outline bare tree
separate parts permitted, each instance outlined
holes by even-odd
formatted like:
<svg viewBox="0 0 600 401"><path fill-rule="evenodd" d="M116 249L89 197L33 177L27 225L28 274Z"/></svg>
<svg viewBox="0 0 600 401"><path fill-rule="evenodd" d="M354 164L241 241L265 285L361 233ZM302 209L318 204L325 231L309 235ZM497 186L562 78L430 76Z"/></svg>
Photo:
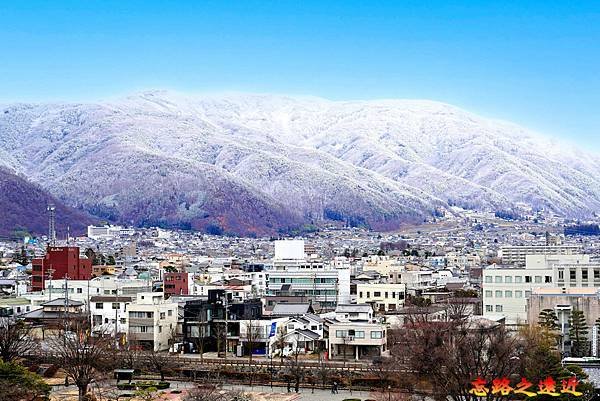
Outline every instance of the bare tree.
<svg viewBox="0 0 600 401"><path fill-rule="evenodd" d="M253 357L253 353L258 342L262 337L261 328L259 324L252 318L247 320L245 338L249 351L249 364L252 364Z"/></svg>
<svg viewBox="0 0 600 401"><path fill-rule="evenodd" d="M92 382L101 376L102 372L110 370L113 366L115 360L113 350L111 347L112 340L109 336L91 337L91 331L81 322L71 322L63 326L71 328L71 332L60 332L49 339L49 343L53 349L53 356L57 364L65 371L67 375L78 387L79 401L83 401L85 396L88 392L89 386Z"/></svg>
<svg viewBox="0 0 600 401"><path fill-rule="evenodd" d="M472 401L482 399L472 392L472 381L477 378L487 379L508 377L519 371L520 342L518 336L508 333L502 325L494 324L487 325L460 320L448 322L428 322L425 314L409 319L397 336L393 336L390 350L397 366L405 366L430 383L436 399L450 399L454 401ZM484 394L486 401L501 400L502 394L489 391Z"/></svg>
<svg viewBox="0 0 600 401"><path fill-rule="evenodd" d="M226 328L226 324L223 322L217 323L215 325L214 335L216 343L217 349L217 355L220 355L222 349L226 355L227 350L227 346L226 341L227 337Z"/></svg>
<svg viewBox="0 0 600 401"><path fill-rule="evenodd" d="M295 392L299 392L300 383L305 375L304 367L302 365L299 360L300 350L296 343L296 347L293 349L293 353L291 358L289 358L286 364L286 372L289 377L294 380L295 386Z"/></svg>
<svg viewBox="0 0 600 401"><path fill-rule="evenodd" d="M161 381L165 381L165 373L170 372L178 366L177 362L173 355L172 355L167 352L156 351L152 350L144 351L141 357L147 367L153 371L159 374Z"/></svg>
<svg viewBox="0 0 600 401"><path fill-rule="evenodd" d="M277 329L277 333L275 338L274 341L274 345L276 350L279 350L280 354L280 361L281 365L283 365L284 355L284 350L286 345L285 334L284 330L281 327Z"/></svg>
<svg viewBox="0 0 600 401"><path fill-rule="evenodd" d="M5 362L10 362L28 353L37 349L38 344L31 334L31 327L21 321L12 319L0 319L0 358Z"/></svg>

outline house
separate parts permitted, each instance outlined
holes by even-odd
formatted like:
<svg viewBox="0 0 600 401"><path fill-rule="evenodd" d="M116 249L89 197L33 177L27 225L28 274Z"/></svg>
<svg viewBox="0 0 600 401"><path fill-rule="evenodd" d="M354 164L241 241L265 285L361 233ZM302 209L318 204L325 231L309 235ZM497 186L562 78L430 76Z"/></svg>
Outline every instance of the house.
<svg viewBox="0 0 600 401"><path fill-rule="evenodd" d="M134 346L143 349L148 349L156 351L160 351L169 349L177 326L178 318L178 304L165 301L163 293L154 293L140 293L136 294L136 302L129 305L127 316L127 341Z"/></svg>

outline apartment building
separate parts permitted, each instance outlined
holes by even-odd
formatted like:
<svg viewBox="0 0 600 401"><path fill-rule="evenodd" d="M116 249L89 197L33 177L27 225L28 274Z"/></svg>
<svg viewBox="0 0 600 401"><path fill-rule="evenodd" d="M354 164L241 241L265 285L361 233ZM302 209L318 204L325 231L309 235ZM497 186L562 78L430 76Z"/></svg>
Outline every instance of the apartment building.
<svg viewBox="0 0 600 401"><path fill-rule="evenodd" d="M356 285L357 297L357 304L369 304L373 306L373 309L382 312L395 311L401 308L404 304L406 289L405 284L370 283L362 283Z"/></svg>
<svg viewBox="0 0 600 401"><path fill-rule="evenodd" d="M507 324L527 323L527 300L534 290L555 287L600 287L600 264L590 262L589 255L577 254L567 254L563 255L527 255L525 267L489 267L483 270L483 294L484 314L505 314Z"/></svg>
<svg viewBox="0 0 600 401"><path fill-rule="evenodd" d="M103 335L107 334L114 335L116 330L117 335L124 335L127 331L127 308L133 301L135 297L129 296L104 295L102 296L92 296L90 299L90 312L92 328L92 333Z"/></svg>
<svg viewBox="0 0 600 401"><path fill-rule="evenodd" d="M135 303L128 306L127 321L127 341L132 345L144 349L152 349L155 351L162 351L168 349L178 322L178 304L166 301L162 293L137 293Z"/></svg>
<svg viewBox="0 0 600 401"><path fill-rule="evenodd" d="M521 266L525 266L526 262L526 257L529 255L568 255L581 254L581 247L576 245L533 245L529 246L502 246L497 254L501 259L503 264Z"/></svg>
<svg viewBox="0 0 600 401"><path fill-rule="evenodd" d="M268 275L267 288L267 297L296 297L300 303L309 301L319 306L320 310L333 310L337 304L350 302L350 268L337 268L324 265L320 259L306 260L304 250L304 240L285 240L283 241L275 241L275 255L272 268L266 271Z"/></svg>

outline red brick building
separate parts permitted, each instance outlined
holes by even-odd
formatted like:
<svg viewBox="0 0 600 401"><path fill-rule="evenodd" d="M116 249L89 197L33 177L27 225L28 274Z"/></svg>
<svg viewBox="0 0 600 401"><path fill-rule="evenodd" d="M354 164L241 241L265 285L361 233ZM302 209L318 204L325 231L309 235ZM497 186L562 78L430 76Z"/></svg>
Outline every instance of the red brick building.
<svg viewBox="0 0 600 401"><path fill-rule="evenodd" d="M79 247L48 247L45 258L33 259L32 264L32 274L31 281L32 291L40 291L44 289L46 280L50 278L50 273L52 279L63 279L67 277L74 280L87 280L91 279L92 273L92 260L85 258L80 258L79 253Z"/></svg>
<svg viewBox="0 0 600 401"><path fill-rule="evenodd" d="M164 293L169 296L174 295L188 295L189 293L188 285L189 279L189 274L185 272L168 272L164 273L163 280Z"/></svg>

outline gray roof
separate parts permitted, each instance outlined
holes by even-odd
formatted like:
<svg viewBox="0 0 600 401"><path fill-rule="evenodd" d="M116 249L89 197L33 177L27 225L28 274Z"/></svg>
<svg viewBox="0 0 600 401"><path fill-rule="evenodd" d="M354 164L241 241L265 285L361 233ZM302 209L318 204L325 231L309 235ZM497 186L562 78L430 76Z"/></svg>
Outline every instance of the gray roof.
<svg viewBox="0 0 600 401"><path fill-rule="evenodd" d="M373 310L372 306L368 304L340 304L336 307L335 311L336 313L359 312L365 313L372 312Z"/></svg>
<svg viewBox="0 0 600 401"><path fill-rule="evenodd" d="M42 303L41 306L64 306L65 304L65 298L59 298L48 302ZM78 301L70 299L68 301L68 306L81 306L85 303Z"/></svg>
<svg viewBox="0 0 600 401"><path fill-rule="evenodd" d="M306 314L312 312L311 304L307 303L277 303L274 307L272 311L272 315L283 316L293 316Z"/></svg>

